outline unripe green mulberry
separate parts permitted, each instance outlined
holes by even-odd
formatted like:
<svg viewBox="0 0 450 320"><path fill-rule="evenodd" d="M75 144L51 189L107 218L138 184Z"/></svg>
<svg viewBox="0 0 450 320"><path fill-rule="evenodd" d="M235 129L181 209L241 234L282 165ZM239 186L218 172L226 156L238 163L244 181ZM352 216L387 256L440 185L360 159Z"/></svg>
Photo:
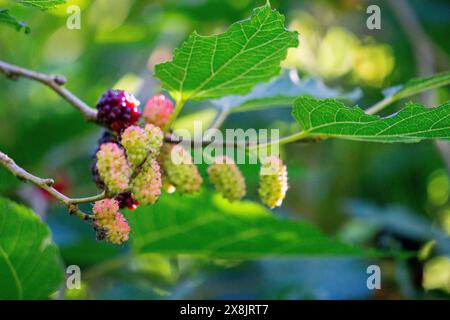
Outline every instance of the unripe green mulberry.
<svg viewBox="0 0 450 320"><path fill-rule="evenodd" d="M156 126L152 124L146 124L145 128L144 126L145 132L150 136L150 140L149 147L151 154L152 158L156 158L159 154L163 143L164 137L163 131L157 126Z"/></svg>
<svg viewBox="0 0 450 320"><path fill-rule="evenodd" d="M160 167L158 163L155 159L147 159L147 160L142 167L139 173L131 183L132 187L132 191L134 198L143 204L150 205L155 203L158 199L161 193L162 182L161 177Z"/></svg>
<svg viewBox="0 0 450 320"><path fill-rule="evenodd" d="M105 143L100 146L100 150L96 153L97 161L97 168L101 179L109 190L114 193L119 193L125 190L128 186L130 173L130 169L125 156L123 149L121 149L117 143Z"/></svg>
<svg viewBox="0 0 450 320"><path fill-rule="evenodd" d="M154 158L158 155L163 141L163 134L161 129L149 123L144 129L138 126L130 126L121 134L121 143L124 147L126 149L128 161L134 169L143 163L148 155Z"/></svg>
<svg viewBox="0 0 450 320"><path fill-rule="evenodd" d="M161 155L160 162L162 164L165 176L166 176L171 184L178 190L183 193L193 193L198 191L203 181L197 167L193 163L191 155L180 145L168 145L163 146L163 151Z"/></svg>
<svg viewBox="0 0 450 320"><path fill-rule="evenodd" d="M246 195L246 189L245 180L241 173L239 169L231 158L224 156L215 158L215 163L211 165L208 169L208 173L209 179L215 187L218 192L222 194L223 197L227 199L231 202L239 200Z"/></svg>
<svg viewBox="0 0 450 320"><path fill-rule="evenodd" d="M281 205L285 197L286 192L288 187L287 169L282 160L275 156L267 157L261 167L260 175L259 188L259 195L262 202L270 208L273 208Z"/></svg>

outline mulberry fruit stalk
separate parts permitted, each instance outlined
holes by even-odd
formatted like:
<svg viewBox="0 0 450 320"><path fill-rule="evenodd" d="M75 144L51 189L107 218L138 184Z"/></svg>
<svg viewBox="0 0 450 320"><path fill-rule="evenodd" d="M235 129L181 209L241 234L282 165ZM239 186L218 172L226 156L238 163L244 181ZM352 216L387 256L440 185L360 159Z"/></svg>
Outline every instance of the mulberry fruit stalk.
<svg viewBox="0 0 450 320"><path fill-rule="evenodd" d="M131 184L133 196L142 204L150 205L156 203L161 193L162 182L161 177L160 167L157 161L150 158L146 160L137 176L133 180Z"/></svg>
<svg viewBox="0 0 450 320"><path fill-rule="evenodd" d="M160 158L160 162L163 168L164 176L167 177L169 183L182 193L193 193L199 190L203 180L197 168L193 162L191 155L180 145L173 145L165 144L162 149L162 153Z"/></svg>
<svg viewBox="0 0 450 320"><path fill-rule="evenodd" d="M129 181L130 171L124 151L115 143L105 143L100 146L100 150L96 153L97 161L97 167L99 175L109 191L115 193L119 193L123 191L128 187Z"/></svg>
<svg viewBox="0 0 450 320"><path fill-rule="evenodd" d="M144 129L138 126L131 126L124 130L121 136L121 143L126 150L128 161L133 168L135 168L143 164L148 155L153 158L154 158L158 155L163 142L163 133L160 128L148 123Z"/></svg>
<svg viewBox="0 0 450 320"><path fill-rule="evenodd" d="M126 92L127 91L110 89L104 93L97 103L96 107L98 111L97 120L106 127L119 133L128 127L135 124L139 120L141 113L139 109L140 103L133 95Z"/></svg>
<svg viewBox="0 0 450 320"><path fill-rule="evenodd" d="M153 96L149 98L144 109L143 114L144 118L147 123L153 124L161 128L163 128L170 120L172 114L174 110L173 104L171 100L162 94L158 94Z"/></svg>
<svg viewBox="0 0 450 320"><path fill-rule="evenodd" d="M110 242L116 244L121 244L129 239L130 228L122 213L118 212L119 208L119 204L117 200L113 199L103 199L95 203L93 207L94 223L94 228L97 233L97 238L101 240L105 239Z"/></svg>
<svg viewBox="0 0 450 320"><path fill-rule="evenodd" d="M245 180L242 174L237 166L234 161L230 158L225 156L215 158L215 163L210 166L207 171L209 179L214 186L217 191L222 194L223 197L227 199L231 202L239 200L244 197L246 193L246 189Z"/></svg>
<svg viewBox="0 0 450 320"><path fill-rule="evenodd" d="M275 156L268 156L262 164L260 172L259 185L259 190L258 190L260 198L263 203L270 208L273 208L281 205L285 197L288 186L287 169L282 160Z"/></svg>

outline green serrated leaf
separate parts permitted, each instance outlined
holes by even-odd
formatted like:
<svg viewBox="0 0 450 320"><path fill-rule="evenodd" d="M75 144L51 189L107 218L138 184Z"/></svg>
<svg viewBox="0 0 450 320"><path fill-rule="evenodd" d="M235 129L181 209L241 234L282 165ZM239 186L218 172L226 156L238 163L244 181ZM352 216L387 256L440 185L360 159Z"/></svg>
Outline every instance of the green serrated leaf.
<svg viewBox="0 0 450 320"><path fill-rule="evenodd" d="M230 203L219 196L208 192L204 192L193 196L174 194L165 194L155 206L142 207L127 216L132 230L132 246L136 252L165 254L169 255L184 254L205 255L224 258L255 258L265 256L326 256L363 255L363 250L358 248L340 243L325 236L312 226L304 222L287 220L276 217L271 212L260 205L249 201Z"/></svg>
<svg viewBox="0 0 450 320"><path fill-rule="evenodd" d="M409 80L405 85L385 90L389 97L390 94L396 100L417 94L424 91L443 86L450 84L450 72L443 73L437 74L427 77L418 78Z"/></svg>
<svg viewBox="0 0 450 320"><path fill-rule="evenodd" d="M156 75L161 81L165 89L178 101L211 99L233 94L245 94L256 84L270 79L280 73L280 62L286 57L287 49L298 45L298 36L296 32L290 32L285 29L283 16L267 5L256 9L250 19L235 23L226 32L219 35L207 36L202 36L194 32L182 46L174 52L173 60L156 66Z"/></svg>
<svg viewBox="0 0 450 320"><path fill-rule="evenodd" d="M366 113L371 114L377 113L382 110L389 105L403 98L409 97L428 90L448 85L450 84L450 72L443 73L437 74L427 77L417 78L409 80L405 85L400 85L386 89L384 91L385 98L366 110Z"/></svg>
<svg viewBox="0 0 450 320"><path fill-rule="evenodd" d="M328 87L320 79L311 77L305 77L301 79L298 76L297 71L291 70L268 82L259 84L254 87L248 95L238 95L228 96L211 101L211 103L221 108L230 109L233 113L258 110L277 107L287 107L291 108L294 101L298 96L307 95L317 98L334 98L346 101L353 101L357 99L361 96L361 91L358 87L350 92L343 92L339 90Z"/></svg>
<svg viewBox="0 0 450 320"><path fill-rule="evenodd" d="M31 210L6 199L0 198L0 299L45 299L57 289L64 277L58 249L52 242L49 229Z"/></svg>
<svg viewBox="0 0 450 320"><path fill-rule="evenodd" d="M50 9L51 9L66 2L66 0L14 0L17 2L23 5L36 8L43 11Z"/></svg>
<svg viewBox="0 0 450 320"><path fill-rule="evenodd" d="M9 10L5 9L0 9L0 23L6 24L14 28L18 31L20 31L23 29L26 34L30 32L31 30L27 23L26 22L17 20L16 18L9 13Z"/></svg>
<svg viewBox="0 0 450 320"><path fill-rule="evenodd" d="M419 104L411 103L397 113L384 118L378 116L365 114L363 110L358 107L347 108L342 102L331 99L320 100L307 97L300 97L294 102L293 111L293 116L307 134L312 135L331 137L353 140L377 142L417 142L424 139L450 139L450 101L436 108L427 108Z"/></svg>

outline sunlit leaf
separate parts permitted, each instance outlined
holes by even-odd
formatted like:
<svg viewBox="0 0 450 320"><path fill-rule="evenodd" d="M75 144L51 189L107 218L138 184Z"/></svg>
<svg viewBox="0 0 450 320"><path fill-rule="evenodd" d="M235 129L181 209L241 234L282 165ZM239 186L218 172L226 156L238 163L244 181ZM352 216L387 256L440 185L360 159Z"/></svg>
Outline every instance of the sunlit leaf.
<svg viewBox="0 0 450 320"><path fill-rule="evenodd" d="M288 32L284 26L284 17L267 5L256 9L250 19L235 23L226 32L219 35L207 36L202 36L194 32L184 44L179 49L175 50L173 60L156 66L156 75L161 81L165 89L169 91L176 100L200 100L218 98L226 95L247 93L257 83L266 81L279 74L280 70L280 62L286 57L287 49L298 45L298 36L296 32Z"/></svg>
<svg viewBox="0 0 450 320"><path fill-rule="evenodd" d="M358 107L347 108L342 102L331 99L320 100L307 97L300 97L294 102L293 115L303 130L312 135L331 137L353 140L377 142L417 142L423 139L450 139L450 101L438 107L430 109L418 104L411 103L399 112L388 117L382 118L378 116L365 114L363 110Z"/></svg>
<svg viewBox="0 0 450 320"><path fill-rule="evenodd" d="M39 9L44 11L45 10L51 9L66 2L66 0L14 0L17 2L21 4Z"/></svg>
<svg viewBox="0 0 450 320"><path fill-rule="evenodd" d="M193 196L174 194L164 195L156 205L140 208L127 216L133 231L132 236L132 245L135 251L140 252L166 254L170 255L181 254L207 255L216 257L243 258L252 258L264 256L324 256L361 255L363 251L357 248L340 243L325 236L312 226L304 222L287 220L277 217L261 205L247 201L232 204L215 194L204 192Z"/></svg>
<svg viewBox="0 0 450 320"><path fill-rule="evenodd" d="M427 77L417 78L409 80L405 85L398 86L387 89L384 92L386 96L391 96L393 100L398 100L402 98L408 97L427 90L443 86L450 84L450 72L445 72L443 73L437 74Z"/></svg>
<svg viewBox="0 0 450 320"><path fill-rule="evenodd" d="M6 24L14 28L18 31L20 31L23 29L25 33L29 33L31 31L30 28L26 22L17 20L16 18L9 13L9 10L5 9L0 9L0 24Z"/></svg>
<svg viewBox="0 0 450 320"><path fill-rule="evenodd" d="M243 96L239 95L228 96L218 99L212 101L213 104L222 108L231 108L233 112L241 112L271 108L276 107L291 107L294 101L298 96L305 95L310 95L317 98L336 98L350 101L354 101L361 97L361 90L357 88L349 92L343 92L337 89L330 88L321 80L317 78L299 78L296 70L291 70L274 79L269 82L256 85L249 94Z"/></svg>
<svg viewBox="0 0 450 320"><path fill-rule="evenodd" d="M58 249L53 243L49 229L31 210L8 200L0 198L0 299L40 299L47 298L57 289L64 277Z"/></svg>

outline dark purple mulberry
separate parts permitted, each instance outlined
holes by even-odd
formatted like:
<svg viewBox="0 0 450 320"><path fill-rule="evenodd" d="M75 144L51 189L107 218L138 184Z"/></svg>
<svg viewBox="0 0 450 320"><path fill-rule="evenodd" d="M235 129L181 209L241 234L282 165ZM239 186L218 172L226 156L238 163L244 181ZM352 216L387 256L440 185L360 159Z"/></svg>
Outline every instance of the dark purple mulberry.
<svg viewBox="0 0 450 320"><path fill-rule="evenodd" d="M108 128L113 130L119 133L128 127L135 124L139 120L141 113L139 109L140 103L133 95L126 92L127 91L110 89L104 93L96 105L98 112L97 118L99 122Z"/></svg>
<svg viewBox="0 0 450 320"><path fill-rule="evenodd" d="M115 198L115 200L117 200L119 204L120 209L127 208L130 210L134 210L138 207L139 203L139 202L135 200L132 196L131 192L123 192L125 193L118 194Z"/></svg>

